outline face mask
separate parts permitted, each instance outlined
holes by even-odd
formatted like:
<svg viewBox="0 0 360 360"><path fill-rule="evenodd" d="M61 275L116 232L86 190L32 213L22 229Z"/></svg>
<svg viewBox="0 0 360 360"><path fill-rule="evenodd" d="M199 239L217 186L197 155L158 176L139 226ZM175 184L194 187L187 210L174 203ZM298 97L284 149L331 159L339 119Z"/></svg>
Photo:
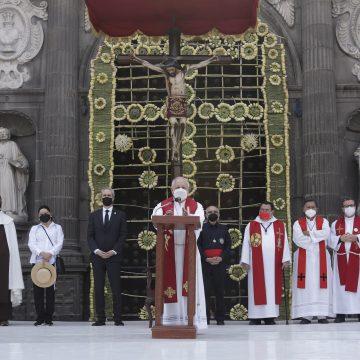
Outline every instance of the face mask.
<svg viewBox="0 0 360 360"><path fill-rule="evenodd" d="M260 211L259 214L260 219L266 221L271 219L272 215L270 212Z"/></svg>
<svg viewBox="0 0 360 360"><path fill-rule="evenodd" d="M216 222L218 219L218 214L214 213L212 213L208 215L208 220L212 222Z"/></svg>
<svg viewBox="0 0 360 360"><path fill-rule="evenodd" d="M345 212L346 217L351 217L355 215L356 208L353 206L349 206L351 207L348 207L344 209L344 214Z"/></svg>
<svg viewBox="0 0 360 360"><path fill-rule="evenodd" d="M186 199L188 195L186 190L182 188L179 188L175 190L173 194L175 199L178 198L180 198L180 202L181 201L187 200Z"/></svg>
<svg viewBox="0 0 360 360"><path fill-rule="evenodd" d="M43 223L47 223L51 218L50 214L44 213L46 214L42 214L39 216L39 220Z"/></svg>
<svg viewBox="0 0 360 360"><path fill-rule="evenodd" d="M103 200L102 201L104 206L108 206L112 205L113 201L113 199L109 197L105 197L101 199Z"/></svg>
<svg viewBox="0 0 360 360"><path fill-rule="evenodd" d="M312 209L309 209L305 211L305 213L306 217L311 218L313 218L316 214L316 210Z"/></svg>

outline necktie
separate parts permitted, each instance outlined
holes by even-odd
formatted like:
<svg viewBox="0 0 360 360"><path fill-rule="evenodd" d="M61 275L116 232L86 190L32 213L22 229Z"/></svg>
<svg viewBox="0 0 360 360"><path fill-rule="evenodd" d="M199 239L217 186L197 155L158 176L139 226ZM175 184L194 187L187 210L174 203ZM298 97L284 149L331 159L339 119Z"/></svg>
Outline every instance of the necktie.
<svg viewBox="0 0 360 360"><path fill-rule="evenodd" d="M105 210L105 217L104 224L106 227L109 223L109 210Z"/></svg>

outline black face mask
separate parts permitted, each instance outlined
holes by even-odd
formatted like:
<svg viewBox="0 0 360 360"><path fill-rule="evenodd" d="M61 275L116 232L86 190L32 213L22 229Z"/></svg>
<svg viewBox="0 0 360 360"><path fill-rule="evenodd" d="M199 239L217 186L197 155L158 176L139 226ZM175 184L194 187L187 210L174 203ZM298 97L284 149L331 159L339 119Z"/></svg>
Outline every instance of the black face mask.
<svg viewBox="0 0 360 360"><path fill-rule="evenodd" d="M216 222L218 219L218 214L214 213L212 213L208 215L208 220L212 222Z"/></svg>
<svg viewBox="0 0 360 360"><path fill-rule="evenodd" d="M105 197L101 199L103 200L102 201L104 206L108 206L112 205L113 201L113 199L109 197Z"/></svg>
<svg viewBox="0 0 360 360"><path fill-rule="evenodd" d="M51 218L52 217L48 214L42 214L39 216L39 220L43 223L47 223Z"/></svg>

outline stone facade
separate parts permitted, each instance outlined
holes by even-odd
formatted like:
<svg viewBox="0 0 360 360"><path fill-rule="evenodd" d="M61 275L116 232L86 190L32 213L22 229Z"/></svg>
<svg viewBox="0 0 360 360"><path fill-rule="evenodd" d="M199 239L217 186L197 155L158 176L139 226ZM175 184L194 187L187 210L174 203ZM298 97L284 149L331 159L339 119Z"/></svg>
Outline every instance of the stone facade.
<svg viewBox="0 0 360 360"><path fill-rule="evenodd" d="M101 41L90 32L83 0L47 0L47 7L39 0L32 0L31 4L42 10L35 15L37 27L42 29L44 37L40 47L26 63L26 73L21 82L14 85L2 81L0 87L0 127L11 123L16 135L16 140L30 164L30 179L27 195L29 222L17 226L26 285L24 305L15 311L15 319L33 319L34 311L28 261L27 232L36 219L38 206L46 202L53 210L57 222L63 226L66 237L63 253L68 269L67 274L60 277L57 286L56 319L79 320L87 318L87 291L89 287L86 236L87 219L89 211L89 191L87 183L88 136L88 112L87 93L89 86L89 64ZM312 196L319 200L320 211L333 219L339 211L340 197L346 194L358 198L358 166L354 154L360 142L359 106L360 86L356 65L359 60L359 44L355 29L360 20L360 0L262 0L259 16L283 39L287 52L288 84L289 89L291 169L292 189L292 214L294 218L299 216L304 196ZM0 21L15 19L14 26L23 31L18 0L0 0ZM345 50L339 31L343 25L343 14L352 10L353 21L346 25L353 42L353 48ZM0 70L10 56L8 51L0 60ZM24 70L19 60L16 68L21 74Z"/></svg>

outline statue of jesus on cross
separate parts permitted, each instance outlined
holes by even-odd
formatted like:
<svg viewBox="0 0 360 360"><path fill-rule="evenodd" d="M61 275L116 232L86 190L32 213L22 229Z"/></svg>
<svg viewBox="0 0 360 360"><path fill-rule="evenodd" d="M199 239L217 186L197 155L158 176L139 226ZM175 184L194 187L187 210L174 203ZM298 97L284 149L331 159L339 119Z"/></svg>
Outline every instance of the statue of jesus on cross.
<svg viewBox="0 0 360 360"><path fill-rule="evenodd" d="M204 67L211 63L220 60L217 56L212 57L199 63L188 66L186 69L181 66L174 57L169 57L159 65L155 65L132 54L131 59L154 71L161 73L165 76L168 96L166 102L166 106L167 116L170 122L171 127L172 149L172 160L177 161L179 157L180 147L185 131L188 105L185 93L185 77L187 72Z"/></svg>

